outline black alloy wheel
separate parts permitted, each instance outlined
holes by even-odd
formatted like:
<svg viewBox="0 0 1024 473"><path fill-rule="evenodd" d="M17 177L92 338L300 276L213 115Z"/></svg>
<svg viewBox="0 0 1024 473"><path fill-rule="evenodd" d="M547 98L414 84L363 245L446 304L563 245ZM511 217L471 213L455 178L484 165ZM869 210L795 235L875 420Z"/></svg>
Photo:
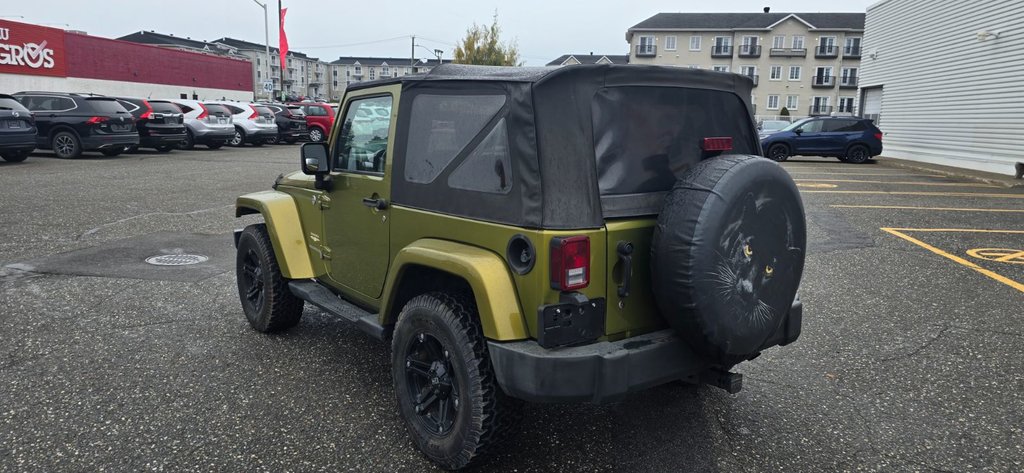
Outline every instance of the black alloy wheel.
<svg viewBox="0 0 1024 473"><path fill-rule="evenodd" d="M857 144L850 147L847 153L845 162L856 164L860 164L866 162L870 158L870 154L866 146Z"/></svg>
<svg viewBox="0 0 1024 473"><path fill-rule="evenodd" d="M775 161L780 162L786 161L790 155L790 151L788 146L784 144L780 143L776 143L769 148L768 155L769 158Z"/></svg>
<svg viewBox="0 0 1024 473"><path fill-rule="evenodd" d="M76 135L67 131L61 131L53 136L51 144L53 150L57 157L63 159L70 159L79 157L82 152L80 143Z"/></svg>
<svg viewBox="0 0 1024 473"><path fill-rule="evenodd" d="M243 296L246 300L256 312L262 312L265 304L265 296L263 271L260 259L255 247L250 247L244 254L242 260L242 277L238 283L244 290Z"/></svg>
<svg viewBox="0 0 1024 473"><path fill-rule="evenodd" d="M239 238L236 259L236 278L241 305L247 320L252 328L263 333L283 331L299 323L305 302L292 294L288 287L288 280L284 278L278 265L270 238L264 224L246 226Z"/></svg>
<svg viewBox="0 0 1024 473"><path fill-rule="evenodd" d="M419 422L426 431L442 436L450 432L458 415L459 397L458 385L450 359L450 352L446 350L440 341L431 334L420 333L411 339L405 355L405 371L407 394L411 399Z"/></svg>

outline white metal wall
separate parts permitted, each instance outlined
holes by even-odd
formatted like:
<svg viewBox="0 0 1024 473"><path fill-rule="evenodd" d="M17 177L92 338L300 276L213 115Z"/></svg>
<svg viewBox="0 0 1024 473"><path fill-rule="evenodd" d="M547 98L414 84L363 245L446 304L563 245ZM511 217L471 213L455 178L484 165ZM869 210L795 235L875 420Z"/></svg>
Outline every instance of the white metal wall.
<svg viewBox="0 0 1024 473"><path fill-rule="evenodd" d="M881 105L881 127L884 133L884 155L893 157L1013 175L1015 163L1024 163L1024 3L1020 0L884 0L867 9L860 82L861 89L884 85L884 98ZM983 31L1000 34L980 41L978 33Z"/></svg>
<svg viewBox="0 0 1024 473"><path fill-rule="evenodd" d="M126 82L94 79L53 77L12 74L0 74L0 93L11 93L30 90L37 91L95 93L97 94L150 98L180 98L180 94L187 94L190 99L194 93L202 100L226 99L251 101L254 94L250 91L244 91L190 87L146 83Z"/></svg>

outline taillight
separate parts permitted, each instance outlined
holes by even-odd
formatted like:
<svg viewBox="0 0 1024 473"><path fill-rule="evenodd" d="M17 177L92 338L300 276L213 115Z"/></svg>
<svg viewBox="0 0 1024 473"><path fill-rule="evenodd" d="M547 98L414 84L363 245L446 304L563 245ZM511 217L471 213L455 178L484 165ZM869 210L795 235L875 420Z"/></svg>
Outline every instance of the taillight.
<svg viewBox="0 0 1024 473"><path fill-rule="evenodd" d="M588 236L574 236L570 237L553 238L551 242L551 264L550 275L552 288L562 291L570 291L584 288L589 285L590 259L590 245Z"/></svg>
<svg viewBox="0 0 1024 473"><path fill-rule="evenodd" d="M201 103L198 104L202 111L196 118L201 120L204 119L208 117L208 111L206 107Z"/></svg>
<svg viewBox="0 0 1024 473"><path fill-rule="evenodd" d="M106 121L110 118L108 117L98 116L94 116L89 118L86 122L86 124L93 125L101 123Z"/></svg>
<svg viewBox="0 0 1024 473"><path fill-rule="evenodd" d="M139 120L146 119L148 119L152 117L153 110L151 106L148 102L144 100L143 103L147 110L138 117Z"/></svg>
<svg viewBox="0 0 1024 473"><path fill-rule="evenodd" d="M250 109L252 110L252 114L248 117L248 119L253 120L257 119L259 117L259 113L257 111L254 107L250 105Z"/></svg>
<svg viewBox="0 0 1024 473"><path fill-rule="evenodd" d="M875 133L874 136L877 140L881 141L883 137L883 134L881 133Z"/></svg>
<svg viewBox="0 0 1024 473"><path fill-rule="evenodd" d="M729 151L733 149L733 141L731 137L705 137L702 142L701 149L704 151Z"/></svg>

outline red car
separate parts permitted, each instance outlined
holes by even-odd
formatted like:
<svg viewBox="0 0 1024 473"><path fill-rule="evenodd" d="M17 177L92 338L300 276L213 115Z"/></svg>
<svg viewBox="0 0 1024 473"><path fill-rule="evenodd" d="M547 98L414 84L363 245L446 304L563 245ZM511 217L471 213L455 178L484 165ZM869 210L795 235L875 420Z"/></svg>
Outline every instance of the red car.
<svg viewBox="0 0 1024 473"><path fill-rule="evenodd" d="M301 106L306 114L306 120L309 133L309 139L314 142L326 140L332 128L335 118L335 108L329 103L300 102L289 104Z"/></svg>

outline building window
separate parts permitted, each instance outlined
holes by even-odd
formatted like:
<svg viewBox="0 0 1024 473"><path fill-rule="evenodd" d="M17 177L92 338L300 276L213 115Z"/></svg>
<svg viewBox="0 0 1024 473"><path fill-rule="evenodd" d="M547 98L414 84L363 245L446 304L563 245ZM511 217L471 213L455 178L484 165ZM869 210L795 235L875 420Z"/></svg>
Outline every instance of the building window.
<svg viewBox="0 0 1024 473"><path fill-rule="evenodd" d="M792 48L795 49L803 49L805 48L804 43L804 36L793 36L792 39Z"/></svg>
<svg viewBox="0 0 1024 473"><path fill-rule="evenodd" d="M339 83L337 80L334 80L333 82L333 86L336 87L338 87Z"/></svg>
<svg viewBox="0 0 1024 473"><path fill-rule="evenodd" d="M665 49L671 51L677 50L677 36L665 36Z"/></svg>
<svg viewBox="0 0 1024 473"><path fill-rule="evenodd" d="M375 78L375 69L372 67L370 67L369 70L369 80L374 80Z"/></svg>
<svg viewBox="0 0 1024 473"><path fill-rule="evenodd" d="M362 75L362 71L361 66L355 66L354 69L354 74L358 76L361 75Z"/></svg>
<svg viewBox="0 0 1024 473"><path fill-rule="evenodd" d="M714 65L712 70L719 72L729 72L729 66L727 65Z"/></svg>
<svg viewBox="0 0 1024 473"><path fill-rule="evenodd" d="M778 35L773 37L773 42L772 49L783 49L785 44L785 40L786 36L784 35Z"/></svg>
<svg viewBox="0 0 1024 473"><path fill-rule="evenodd" d="M799 103L799 95L788 95L786 102L786 108L789 110L794 111L798 109Z"/></svg>
<svg viewBox="0 0 1024 473"><path fill-rule="evenodd" d="M861 37L848 37L845 39L844 56L861 56Z"/></svg>
<svg viewBox="0 0 1024 473"><path fill-rule="evenodd" d="M778 65L771 65L770 68L770 73L769 80L781 80L782 72L782 66Z"/></svg>
<svg viewBox="0 0 1024 473"><path fill-rule="evenodd" d="M383 66L381 72L381 76L384 77L389 76L390 74L389 67L387 66Z"/></svg>
<svg viewBox="0 0 1024 473"><path fill-rule="evenodd" d="M790 66L789 71L789 81L797 81L801 80L802 68L799 66Z"/></svg>
<svg viewBox="0 0 1024 473"><path fill-rule="evenodd" d="M858 69L854 68L844 67L841 71L841 85L846 86L857 86L857 73Z"/></svg>
<svg viewBox="0 0 1024 473"><path fill-rule="evenodd" d="M743 65L745 66L741 66L741 74L749 77L753 77L757 75L757 70L756 66Z"/></svg>
<svg viewBox="0 0 1024 473"><path fill-rule="evenodd" d="M261 79L261 71L257 70L257 79Z"/></svg>
<svg viewBox="0 0 1024 473"><path fill-rule="evenodd" d="M701 42L702 36L691 36L689 42L689 51L701 51Z"/></svg>
<svg viewBox="0 0 1024 473"><path fill-rule="evenodd" d="M839 112L844 113L854 113L854 97L840 97L839 102Z"/></svg>
<svg viewBox="0 0 1024 473"><path fill-rule="evenodd" d="M648 55L653 55L656 53L655 42L655 36L639 36L639 44L637 48L637 54Z"/></svg>
<svg viewBox="0 0 1024 473"><path fill-rule="evenodd" d="M767 98L767 104L766 108L769 110L779 110L779 95L769 95Z"/></svg>

